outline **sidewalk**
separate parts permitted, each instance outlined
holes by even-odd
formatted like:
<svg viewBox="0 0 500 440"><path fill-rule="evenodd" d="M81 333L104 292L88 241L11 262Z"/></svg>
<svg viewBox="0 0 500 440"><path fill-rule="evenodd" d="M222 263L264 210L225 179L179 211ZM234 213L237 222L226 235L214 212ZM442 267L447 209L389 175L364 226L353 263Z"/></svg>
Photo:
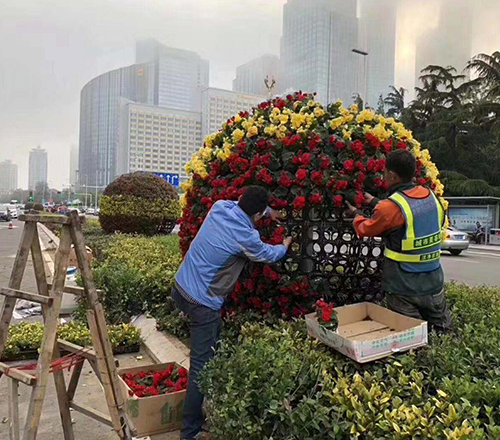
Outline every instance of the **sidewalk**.
<svg viewBox="0 0 500 440"><path fill-rule="evenodd" d="M470 250L486 252L491 252L500 253L500 245L489 245L481 244L483 245L474 244L470 244L469 248Z"/></svg>

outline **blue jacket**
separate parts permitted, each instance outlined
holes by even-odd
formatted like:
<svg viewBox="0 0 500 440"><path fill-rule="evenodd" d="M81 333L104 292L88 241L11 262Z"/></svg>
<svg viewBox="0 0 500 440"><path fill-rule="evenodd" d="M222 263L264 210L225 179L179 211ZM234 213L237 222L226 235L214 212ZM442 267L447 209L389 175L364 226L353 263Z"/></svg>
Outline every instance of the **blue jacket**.
<svg viewBox="0 0 500 440"><path fill-rule="evenodd" d="M284 245L270 245L263 243L258 232L249 216L233 201L218 201L213 206L192 243L176 276L176 282L192 299L214 310L219 310L222 306L226 297L232 290L243 269L247 258L254 262L271 263L276 262L285 256L287 249Z"/></svg>

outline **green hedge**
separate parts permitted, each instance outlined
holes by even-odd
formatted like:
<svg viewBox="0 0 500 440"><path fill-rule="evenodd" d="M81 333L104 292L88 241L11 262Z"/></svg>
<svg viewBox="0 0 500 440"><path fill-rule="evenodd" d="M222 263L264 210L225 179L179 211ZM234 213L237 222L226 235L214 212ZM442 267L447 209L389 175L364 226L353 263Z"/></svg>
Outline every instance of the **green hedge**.
<svg viewBox="0 0 500 440"><path fill-rule="evenodd" d="M10 325L9 334L2 360L9 360L16 359L22 357L23 353L30 352L39 349L43 335L44 327L42 323L36 323L20 322L22 323ZM108 332L113 349L137 346L140 342L140 329L128 324L121 324L123 325L108 326ZM67 324L59 325L57 333L58 338L62 339L80 346L87 346L92 345L90 333L85 323L77 321L73 321Z"/></svg>
<svg viewBox="0 0 500 440"><path fill-rule="evenodd" d="M103 290L104 294L101 298L109 323L118 323L129 322L131 317L145 312L153 312L157 309L168 307L175 276L181 261L181 257L178 245L178 239L177 235L148 237L117 234L107 243L108 247L102 251L101 260L96 263L94 270L94 275L97 287ZM81 319L85 319L85 304L82 300L76 315Z"/></svg>
<svg viewBox="0 0 500 440"><path fill-rule="evenodd" d="M102 228L109 233L117 232L151 235L162 233L170 233L181 214L181 209L177 194L174 188L164 180L150 173L132 173L120 176L106 188L100 201L100 209L99 218Z"/></svg>
<svg viewBox="0 0 500 440"><path fill-rule="evenodd" d="M307 336L304 322L284 323L271 327L260 324L246 324L237 342L227 338L203 373L202 386L208 398L208 421L215 438L228 440L329 439L494 439L500 438L500 323L500 293L498 289L479 288L451 285L446 288L454 316L455 331L442 337L430 334L430 347L361 366Z"/></svg>

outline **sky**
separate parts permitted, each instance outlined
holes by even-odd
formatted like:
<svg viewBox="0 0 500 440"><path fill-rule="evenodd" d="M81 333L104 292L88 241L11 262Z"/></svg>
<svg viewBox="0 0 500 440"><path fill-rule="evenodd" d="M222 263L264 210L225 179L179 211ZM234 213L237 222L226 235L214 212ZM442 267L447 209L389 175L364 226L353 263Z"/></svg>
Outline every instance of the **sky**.
<svg viewBox="0 0 500 440"><path fill-rule="evenodd" d="M29 150L39 145L49 152L49 185L59 188L69 183L69 153L71 145L78 145L80 91L85 84L94 77L107 71L134 63L134 47L136 39L153 38L167 45L196 51L204 58L210 60L210 85L230 89L237 66L265 53L279 54L282 20L282 8L287 0L0 0L0 161L10 159L19 165L19 187L27 188ZM413 85L415 38L434 25L436 0L393 0L403 3L406 12L398 27L396 84L411 89ZM473 46L475 52L500 49L500 40L497 24L500 20L498 0L474 0L475 8L481 11L481 25L475 28L475 35L479 35ZM457 46L461 40L457 34Z"/></svg>

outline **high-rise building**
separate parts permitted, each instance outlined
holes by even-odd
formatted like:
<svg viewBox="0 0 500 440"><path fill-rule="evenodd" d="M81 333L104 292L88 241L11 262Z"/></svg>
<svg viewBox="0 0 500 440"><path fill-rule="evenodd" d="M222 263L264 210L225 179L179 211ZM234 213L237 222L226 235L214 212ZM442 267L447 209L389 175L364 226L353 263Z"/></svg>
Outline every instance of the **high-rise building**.
<svg viewBox="0 0 500 440"><path fill-rule="evenodd" d="M238 67L236 71L236 79L233 80L233 91L238 92L264 96L266 96L268 92L264 82L265 78L268 77L271 82L273 79L277 82L275 90L278 90L280 83L279 75L280 61L277 56L267 54L250 61Z"/></svg>
<svg viewBox="0 0 500 440"><path fill-rule="evenodd" d="M474 5L464 0L442 0L439 4L439 17L437 27L426 32L417 39L416 52L415 77L415 85L420 87L420 83L421 70L431 65L437 65L446 67L453 66L460 75L472 55L472 44L473 38L472 33ZM464 19L464 17L469 17L469 19ZM458 38L459 44L456 43Z"/></svg>
<svg viewBox="0 0 500 440"><path fill-rule="evenodd" d="M78 167L80 182L87 181L89 185L102 186L109 184L117 176L116 169L117 143L117 130L119 115L119 100L121 96L134 101L148 103L153 103L154 90L153 86L155 70L153 64L137 64L108 72L93 79L85 85L81 92L80 115L79 159Z"/></svg>
<svg viewBox="0 0 500 440"><path fill-rule="evenodd" d="M117 174L139 171L144 171L179 174L181 181L187 180L185 165L190 159L193 153L199 150L202 144L201 135L201 114L197 112L190 112L137 103L121 98L120 103L119 146L117 161Z"/></svg>
<svg viewBox="0 0 500 440"><path fill-rule="evenodd" d="M47 184L48 180L48 167L47 152L39 146L36 148L31 150L29 156L29 190L35 190L37 185L41 183Z"/></svg>
<svg viewBox="0 0 500 440"><path fill-rule="evenodd" d="M352 95L356 88L357 57L351 50L358 47L358 31L357 8L356 0L290 0L284 5L283 20L283 33L281 45L282 83L280 90L294 89L306 92L317 92L317 99L322 103L327 104L335 101L339 98L347 103L352 101Z"/></svg>
<svg viewBox="0 0 500 440"><path fill-rule="evenodd" d="M74 186L75 185L77 184L78 178L78 168L79 154L78 147L75 143L70 146L70 184Z"/></svg>
<svg viewBox="0 0 500 440"><path fill-rule="evenodd" d="M251 95L215 88L208 88L203 90L201 95L202 105L202 135L203 139L208 135L221 129L222 124L230 118L240 112L249 110L261 102L266 100L266 96Z"/></svg>
<svg viewBox="0 0 500 440"><path fill-rule="evenodd" d="M18 166L10 160L5 160L7 161L0 162L0 195L7 195L11 193L18 188Z"/></svg>
<svg viewBox="0 0 500 440"><path fill-rule="evenodd" d="M136 63L154 63L154 96L153 105L188 111L199 111L200 105L200 95L199 90L209 86L209 62L203 59L195 52L168 47L154 40L137 41L136 50Z"/></svg>
<svg viewBox="0 0 500 440"><path fill-rule="evenodd" d="M397 2L393 0L359 0L359 49L369 54L365 58L362 54L359 59L358 76L358 84L357 91L371 108L376 108L380 95L386 96L389 91L389 86L395 86L396 25L397 19Z"/></svg>

